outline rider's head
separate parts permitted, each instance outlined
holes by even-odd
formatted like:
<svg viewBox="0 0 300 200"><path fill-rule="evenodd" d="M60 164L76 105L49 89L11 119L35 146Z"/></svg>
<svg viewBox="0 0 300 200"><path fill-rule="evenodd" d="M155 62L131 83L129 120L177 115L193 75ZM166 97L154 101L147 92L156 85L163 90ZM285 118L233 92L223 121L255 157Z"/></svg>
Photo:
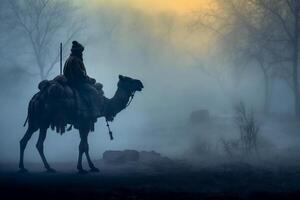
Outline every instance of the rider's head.
<svg viewBox="0 0 300 200"><path fill-rule="evenodd" d="M73 41L72 44L71 51L73 55L78 56L82 58L82 52L84 51L84 47L78 42L77 41Z"/></svg>

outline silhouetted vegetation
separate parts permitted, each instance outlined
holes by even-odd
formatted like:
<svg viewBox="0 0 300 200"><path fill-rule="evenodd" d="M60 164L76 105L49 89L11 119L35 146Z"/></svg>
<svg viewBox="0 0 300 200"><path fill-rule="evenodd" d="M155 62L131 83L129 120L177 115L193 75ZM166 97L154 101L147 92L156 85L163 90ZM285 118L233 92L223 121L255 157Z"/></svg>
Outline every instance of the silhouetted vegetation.
<svg viewBox="0 0 300 200"><path fill-rule="evenodd" d="M239 137L238 139L230 140L221 139L221 141L223 145L224 150L229 156L233 158L237 156L238 155L242 159L247 158L247 156L254 153L258 153L257 145L258 141L259 127L258 123L255 118L254 115L253 111L248 110L243 102L241 102L234 106L235 117L235 121L236 125L239 130Z"/></svg>

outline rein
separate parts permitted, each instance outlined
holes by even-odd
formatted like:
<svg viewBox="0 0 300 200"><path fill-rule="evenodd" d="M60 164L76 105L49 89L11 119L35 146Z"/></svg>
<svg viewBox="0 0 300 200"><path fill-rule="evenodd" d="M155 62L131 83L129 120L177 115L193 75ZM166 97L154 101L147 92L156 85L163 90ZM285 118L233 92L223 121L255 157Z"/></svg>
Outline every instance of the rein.
<svg viewBox="0 0 300 200"><path fill-rule="evenodd" d="M126 108L130 105L134 97L135 92L132 92L130 96L130 100L129 101L125 107Z"/></svg>
<svg viewBox="0 0 300 200"><path fill-rule="evenodd" d="M110 138L110 140L113 140L114 139L113 134L110 128L110 126L107 119L105 117L106 122L106 126L107 126ZM128 107L131 103L134 97L135 91L131 93L130 98L124 109Z"/></svg>

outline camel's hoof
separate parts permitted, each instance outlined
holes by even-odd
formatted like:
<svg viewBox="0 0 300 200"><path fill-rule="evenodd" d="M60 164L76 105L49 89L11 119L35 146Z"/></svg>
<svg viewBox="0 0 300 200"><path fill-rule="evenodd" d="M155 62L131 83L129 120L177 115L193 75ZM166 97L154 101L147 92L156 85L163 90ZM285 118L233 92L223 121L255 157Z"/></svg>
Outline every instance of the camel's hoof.
<svg viewBox="0 0 300 200"><path fill-rule="evenodd" d="M28 173L28 170L25 168L20 168L18 172L21 173Z"/></svg>
<svg viewBox="0 0 300 200"><path fill-rule="evenodd" d="M51 168L47 168L46 171L48 173L56 173L57 171L55 169Z"/></svg>
<svg viewBox="0 0 300 200"><path fill-rule="evenodd" d="M78 172L78 174L83 174L83 175L88 173L88 171L83 169L79 169Z"/></svg>
<svg viewBox="0 0 300 200"><path fill-rule="evenodd" d="M90 172L97 173L101 171L98 169L98 168L94 167L90 169Z"/></svg>

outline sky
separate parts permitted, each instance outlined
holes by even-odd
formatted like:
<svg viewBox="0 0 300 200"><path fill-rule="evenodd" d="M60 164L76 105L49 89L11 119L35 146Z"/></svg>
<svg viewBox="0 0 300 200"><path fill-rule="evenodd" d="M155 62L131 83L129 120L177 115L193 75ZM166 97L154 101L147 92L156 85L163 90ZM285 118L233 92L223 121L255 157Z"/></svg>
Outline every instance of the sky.
<svg viewBox="0 0 300 200"><path fill-rule="evenodd" d="M93 7L106 4L108 4L118 6L127 6L136 8L148 13L167 12L173 12L179 14L185 14L189 12L194 11L201 9L208 9L213 1L214 0L187 0L189 1L183 0L109 0L111 1L103 0L91 0L89 4L86 6Z"/></svg>
<svg viewBox="0 0 300 200"><path fill-rule="evenodd" d="M195 34L191 34L187 37L186 33L187 33L188 20L193 17L193 13L198 12L207 12L211 9L216 7L216 3L215 0L146 0L88 0L90 1L82 0L76 0L77 6L78 4L80 10L87 14L88 18L90 18L90 14L95 13L100 13L99 9L109 8L117 12L121 15L125 12L139 12L146 17L149 22L150 20L152 24L147 24L147 21L145 21L146 25L153 34L160 34L161 29L159 31L161 21L160 17L163 15L168 16L175 19L173 30L171 30L173 39L174 40L173 44L179 48L184 49L189 48L191 50L194 48L201 50L198 45L206 46L215 44L215 38L211 34L204 30ZM162 27L162 29L166 29L166 27ZM195 42L196 39L199 42ZM125 18L127 16L123 16Z"/></svg>

